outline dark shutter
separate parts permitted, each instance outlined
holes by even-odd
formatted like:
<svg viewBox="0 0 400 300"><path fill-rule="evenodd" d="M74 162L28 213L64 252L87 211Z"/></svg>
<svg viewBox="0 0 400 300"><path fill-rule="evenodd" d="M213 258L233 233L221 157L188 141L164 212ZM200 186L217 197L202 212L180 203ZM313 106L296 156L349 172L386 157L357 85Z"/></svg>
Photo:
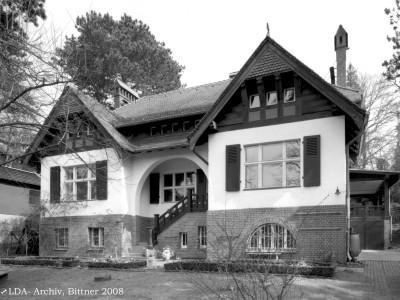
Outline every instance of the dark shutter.
<svg viewBox="0 0 400 300"><path fill-rule="evenodd" d="M50 167L50 203L56 203L60 202L60 173L61 169L60 166Z"/></svg>
<svg viewBox="0 0 400 300"><path fill-rule="evenodd" d="M107 161L105 160L103 161L97 161L96 164L96 194L97 192L96 199L99 200L107 200L108 196L108 180Z"/></svg>
<svg viewBox="0 0 400 300"><path fill-rule="evenodd" d="M315 136L308 136L304 137L304 147L303 151L304 161L304 186L306 187L319 186L320 184L321 171L320 154L320 134Z"/></svg>
<svg viewBox="0 0 400 300"><path fill-rule="evenodd" d="M151 173L150 176L150 203L153 204L158 204L160 195L159 196L160 184L160 174L158 173Z"/></svg>
<svg viewBox="0 0 400 300"><path fill-rule="evenodd" d="M204 172L203 173L202 169L197 169L197 184L196 188L197 194L206 194L207 192L207 179Z"/></svg>
<svg viewBox="0 0 400 300"><path fill-rule="evenodd" d="M234 145L227 145L226 148L226 191L239 191L240 189L240 146L241 145L238 144Z"/></svg>

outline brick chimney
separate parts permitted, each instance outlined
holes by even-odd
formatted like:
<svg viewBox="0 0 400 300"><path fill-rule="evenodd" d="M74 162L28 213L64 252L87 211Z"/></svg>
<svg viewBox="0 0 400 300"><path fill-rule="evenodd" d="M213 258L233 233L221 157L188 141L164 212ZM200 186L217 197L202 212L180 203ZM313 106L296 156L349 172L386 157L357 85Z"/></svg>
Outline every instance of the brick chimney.
<svg viewBox="0 0 400 300"><path fill-rule="evenodd" d="M348 34L344 29L341 24L338 29L334 38L334 44L336 53L337 71L337 85L340 86L346 87L346 52L349 48L348 47Z"/></svg>
<svg viewBox="0 0 400 300"><path fill-rule="evenodd" d="M131 102L132 102L136 101L139 97L138 93L130 88L130 87L123 82L119 79L116 79L114 83L115 92L114 97L114 109L120 108L121 107Z"/></svg>

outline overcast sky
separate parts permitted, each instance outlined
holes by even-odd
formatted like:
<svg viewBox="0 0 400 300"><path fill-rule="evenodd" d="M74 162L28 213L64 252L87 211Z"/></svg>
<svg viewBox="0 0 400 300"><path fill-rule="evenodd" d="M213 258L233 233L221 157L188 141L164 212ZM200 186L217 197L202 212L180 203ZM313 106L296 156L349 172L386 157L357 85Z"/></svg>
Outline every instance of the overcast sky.
<svg viewBox="0 0 400 300"><path fill-rule="evenodd" d="M245 1L225 0L107 0L70 0L66 1L46 0L47 23L51 22L65 35L76 34L74 23L77 16L83 15L90 10L111 14L116 20L125 13L146 23L158 41L164 42L172 51L174 59L186 67L182 77L182 83L193 86L226 79L229 73L240 69L266 35L266 23L269 23L271 37L287 50L327 80L329 80L329 67L335 64L335 56L333 38L341 23L349 35L349 50L347 54L348 59L359 71L376 74L383 73L382 61L391 57L392 47L385 37L392 32L388 17L384 13L384 7L394 7L396 0L279 0L249 0Z"/></svg>

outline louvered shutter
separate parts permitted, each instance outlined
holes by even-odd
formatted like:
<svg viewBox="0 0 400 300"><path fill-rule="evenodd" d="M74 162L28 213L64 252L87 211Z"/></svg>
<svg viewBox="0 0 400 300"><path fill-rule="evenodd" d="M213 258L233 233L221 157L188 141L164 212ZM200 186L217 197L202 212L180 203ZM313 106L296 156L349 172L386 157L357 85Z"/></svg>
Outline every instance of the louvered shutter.
<svg viewBox="0 0 400 300"><path fill-rule="evenodd" d="M60 185L60 174L61 170L60 166L50 167L50 203L56 203L60 202L60 192L61 194Z"/></svg>
<svg viewBox="0 0 400 300"><path fill-rule="evenodd" d="M227 145L226 148L226 191L239 191L240 189L240 146L241 145L238 144L234 145Z"/></svg>
<svg viewBox="0 0 400 300"><path fill-rule="evenodd" d="M151 173L150 176L150 204L158 204L159 202L160 194L159 196L160 186L160 174L158 173Z"/></svg>
<svg viewBox="0 0 400 300"><path fill-rule="evenodd" d="M96 194L97 192L96 199L99 200L107 200L108 196L108 180L107 161L105 160L103 161L97 161L96 164Z"/></svg>
<svg viewBox="0 0 400 300"><path fill-rule="evenodd" d="M304 147L303 151L304 161L304 186L306 187L319 186L321 181L321 171L320 140L320 135L316 135L314 136L308 136L304 137Z"/></svg>

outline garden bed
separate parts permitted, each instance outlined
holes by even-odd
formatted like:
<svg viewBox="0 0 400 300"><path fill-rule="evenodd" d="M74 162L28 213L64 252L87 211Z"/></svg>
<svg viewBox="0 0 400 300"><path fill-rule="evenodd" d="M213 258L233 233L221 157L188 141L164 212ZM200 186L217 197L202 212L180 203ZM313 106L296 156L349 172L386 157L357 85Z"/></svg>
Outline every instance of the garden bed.
<svg viewBox="0 0 400 300"><path fill-rule="evenodd" d="M265 264L263 263L259 264L252 262L245 263L245 262L224 263L189 261L179 261L181 262L166 263L164 267L166 271L180 271L203 272L216 272L223 273L227 272L232 273L260 273L283 274L291 274L309 276L329 277L333 277L335 272L335 267L330 265L329 266L325 265L309 264L305 265L278 263L269 263Z"/></svg>

